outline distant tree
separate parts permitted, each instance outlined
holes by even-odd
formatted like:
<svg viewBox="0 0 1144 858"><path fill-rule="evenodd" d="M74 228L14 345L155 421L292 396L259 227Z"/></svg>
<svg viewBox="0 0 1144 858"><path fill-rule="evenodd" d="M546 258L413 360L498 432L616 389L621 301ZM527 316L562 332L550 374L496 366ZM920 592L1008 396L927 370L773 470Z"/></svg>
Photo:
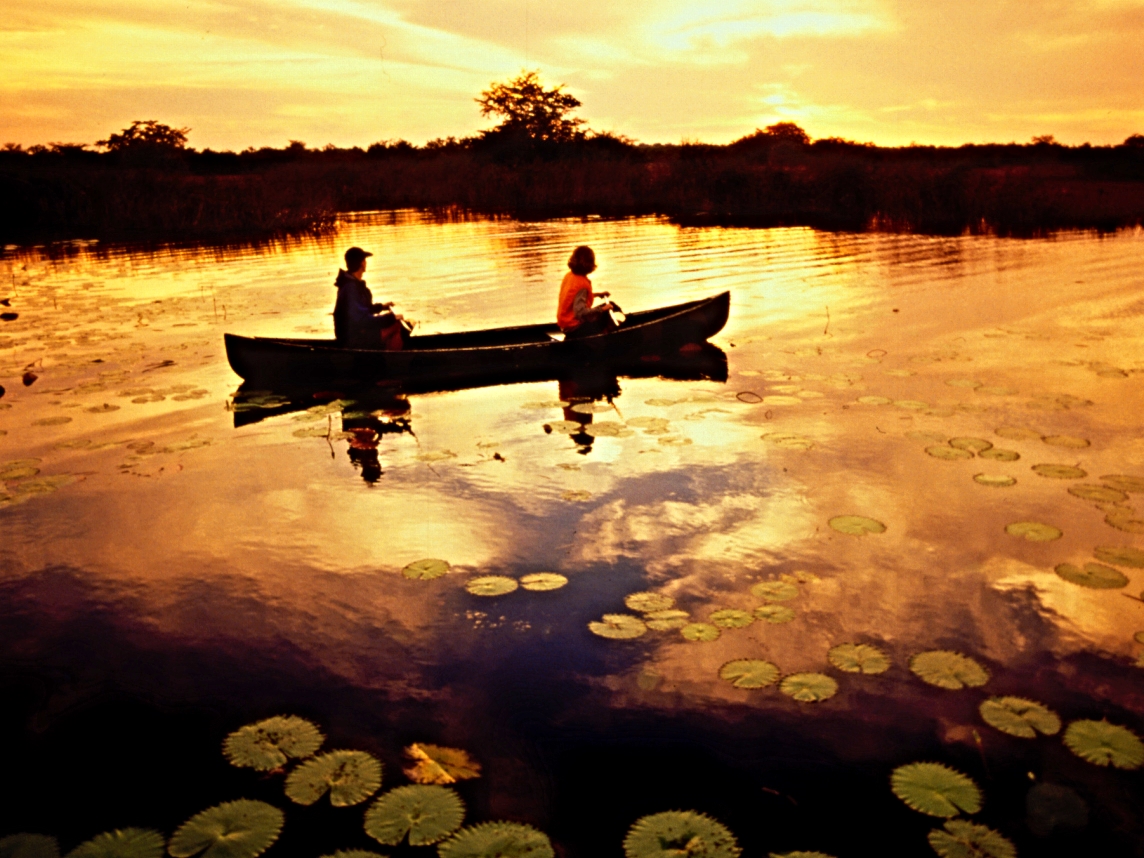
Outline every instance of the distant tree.
<svg viewBox="0 0 1144 858"><path fill-rule="evenodd" d="M297 140L290 140L288 145L284 150L285 152L293 155L304 154L306 151L306 145L303 141Z"/></svg>
<svg viewBox="0 0 1144 858"><path fill-rule="evenodd" d="M567 116L570 112L581 106L581 102L569 93L563 92L563 84L550 88L543 86L536 71L522 71L517 77L505 83L494 83L476 99L483 117L496 116L502 119L501 123L489 133L519 133L534 142L566 142L583 139L585 135L581 127L586 120Z"/></svg>
<svg viewBox="0 0 1144 858"><path fill-rule="evenodd" d="M1144 149L1144 135L1140 134L1133 134L1124 140L1122 145L1129 148Z"/></svg>
<svg viewBox="0 0 1144 858"><path fill-rule="evenodd" d="M173 152L185 150L190 128L175 128L153 120L143 121L137 120L118 134L111 134L107 139L99 141L95 144L114 153L140 151L161 152Z"/></svg>
<svg viewBox="0 0 1144 858"><path fill-rule="evenodd" d="M1035 136L1031 140L1031 145L1040 146L1053 146L1060 145L1055 139L1054 135L1048 134Z"/></svg>
<svg viewBox="0 0 1144 858"><path fill-rule="evenodd" d="M807 145L811 142L809 136L800 126L792 122L779 122L768 126L764 129L757 129L752 133L736 140L730 145L741 148L756 148L769 147L780 142L784 142L799 145Z"/></svg>

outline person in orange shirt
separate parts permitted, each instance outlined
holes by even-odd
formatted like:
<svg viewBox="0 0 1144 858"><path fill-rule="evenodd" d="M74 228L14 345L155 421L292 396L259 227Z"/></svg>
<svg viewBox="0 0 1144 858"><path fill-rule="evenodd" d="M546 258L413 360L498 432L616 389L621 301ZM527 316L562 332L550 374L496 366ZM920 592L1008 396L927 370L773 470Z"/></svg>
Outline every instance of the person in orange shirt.
<svg viewBox="0 0 1144 858"><path fill-rule="evenodd" d="M616 327L609 313L614 305L610 302L593 306L594 299L610 297L608 292L593 293L588 275L596 269L594 252L588 246L580 246L575 248L568 261L569 273L564 276L560 289L557 312L557 322L566 338L577 338L608 332Z"/></svg>

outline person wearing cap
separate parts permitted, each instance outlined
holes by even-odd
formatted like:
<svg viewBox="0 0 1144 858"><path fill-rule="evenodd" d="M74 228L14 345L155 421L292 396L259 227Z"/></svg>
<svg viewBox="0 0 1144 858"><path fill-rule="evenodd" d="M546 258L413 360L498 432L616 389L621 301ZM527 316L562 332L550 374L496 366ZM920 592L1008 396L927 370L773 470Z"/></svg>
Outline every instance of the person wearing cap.
<svg viewBox="0 0 1144 858"><path fill-rule="evenodd" d="M340 345L352 348L398 350L404 347L408 338L408 329L404 323L404 316L391 312L392 302L376 303L363 278L366 268L366 259L373 254L358 247L352 247L345 252L346 270L340 270L336 279L337 297L333 313L336 342Z"/></svg>

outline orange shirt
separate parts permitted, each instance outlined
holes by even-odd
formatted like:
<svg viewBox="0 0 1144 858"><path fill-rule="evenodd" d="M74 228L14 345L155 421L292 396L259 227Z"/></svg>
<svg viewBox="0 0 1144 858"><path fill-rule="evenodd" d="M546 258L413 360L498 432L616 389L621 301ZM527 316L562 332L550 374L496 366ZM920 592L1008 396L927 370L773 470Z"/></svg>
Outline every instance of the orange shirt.
<svg viewBox="0 0 1144 858"><path fill-rule="evenodd" d="M572 330L583 323L582 314L591 307L594 295L591 289L591 281L585 276L576 274L570 271L564 277L560 288L557 312L557 321L560 328L564 331Z"/></svg>

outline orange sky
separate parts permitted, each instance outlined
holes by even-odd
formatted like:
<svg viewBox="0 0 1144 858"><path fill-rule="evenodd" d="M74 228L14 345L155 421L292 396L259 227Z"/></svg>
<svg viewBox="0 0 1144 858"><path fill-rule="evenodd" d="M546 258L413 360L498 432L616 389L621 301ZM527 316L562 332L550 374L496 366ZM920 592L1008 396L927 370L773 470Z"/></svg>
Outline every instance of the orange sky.
<svg viewBox="0 0 1144 858"><path fill-rule="evenodd" d="M726 142L778 120L796 121L814 137L840 136L887 145L1026 140L1047 133L1066 143L1117 143L1144 126L1144 0L703 0L580 0L209 0L7 0L0 28L0 143L91 142L140 118L191 127L191 146L241 149L302 139L309 145L359 145L399 137L418 143L438 136L467 135L487 126L472 99L491 82L535 67L549 83L564 82L584 103L579 113L593 129L617 131L645 142Z"/></svg>

